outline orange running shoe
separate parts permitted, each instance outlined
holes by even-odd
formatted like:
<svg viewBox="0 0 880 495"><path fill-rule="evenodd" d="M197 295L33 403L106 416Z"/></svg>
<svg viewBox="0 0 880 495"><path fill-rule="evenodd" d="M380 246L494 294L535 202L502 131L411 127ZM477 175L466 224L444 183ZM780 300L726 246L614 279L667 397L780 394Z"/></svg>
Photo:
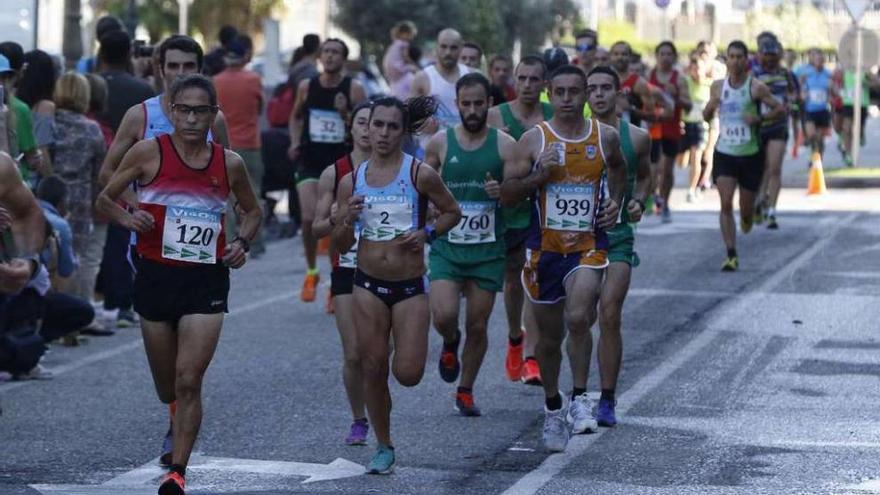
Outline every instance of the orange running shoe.
<svg viewBox="0 0 880 495"><path fill-rule="evenodd" d="M333 301L333 296L330 290L328 290L327 295L325 307L325 310L327 314L333 314L335 313L335 309Z"/></svg>
<svg viewBox="0 0 880 495"><path fill-rule="evenodd" d="M518 381L522 378L523 366L523 358L524 332L523 335L523 340L517 345L511 344L508 338L507 354L505 362L506 372L508 379L512 381Z"/></svg>
<svg viewBox="0 0 880 495"><path fill-rule="evenodd" d="M311 302L315 301L316 297L316 291L321 277L317 274L307 274L304 280L303 285L301 292L301 300L304 302Z"/></svg>
<svg viewBox="0 0 880 495"><path fill-rule="evenodd" d="M170 472L162 477L158 493L160 495L185 495L185 480L181 475L175 472Z"/></svg>
<svg viewBox="0 0 880 495"><path fill-rule="evenodd" d="M533 357L528 357L525 361L523 365L522 379L523 383L530 385L541 385L542 383L540 371L538 363Z"/></svg>
<svg viewBox="0 0 880 495"><path fill-rule="evenodd" d="M325 255L329 252L330 244L330 236L326 236L319 239L317 245L317 255Z"/></svg>

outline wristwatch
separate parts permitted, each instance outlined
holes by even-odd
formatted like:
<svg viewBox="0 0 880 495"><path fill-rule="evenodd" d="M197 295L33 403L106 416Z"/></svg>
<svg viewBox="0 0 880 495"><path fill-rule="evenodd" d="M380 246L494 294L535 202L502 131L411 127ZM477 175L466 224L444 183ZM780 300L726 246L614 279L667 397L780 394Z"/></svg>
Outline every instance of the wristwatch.
<svg viewBox="0 0 880 495"><path fill-rule="evenodd" d="M240 236L236 236L231 242L230 244L239 241L245 253L249 253L250 249L250 243L244 238Z"/></svg>
<svg viewBox="0 0 880 495"><path fill-rule="evenodd" d="M31 265L31 271L29 279L32 280L36 278L40 271L41 261L39 255L29 255L31 256L26 256L19 258L28 261Z"/></svg>
<svg viewBox="0 0 880 495"><path fill-rule="evenodd" d="M437 236L436 230L434 226L425 226L424 230L427 236L427 240L428 244L431 244L436 240Z"/></svg>
<svg viewBox="0 0 880 495"><path fill-rule="evenodd" d="M634 201L640 206L642 213L644 213L646 209L646 206L644 202L643 201L636 198L633 198L633 202Z"/></svg>

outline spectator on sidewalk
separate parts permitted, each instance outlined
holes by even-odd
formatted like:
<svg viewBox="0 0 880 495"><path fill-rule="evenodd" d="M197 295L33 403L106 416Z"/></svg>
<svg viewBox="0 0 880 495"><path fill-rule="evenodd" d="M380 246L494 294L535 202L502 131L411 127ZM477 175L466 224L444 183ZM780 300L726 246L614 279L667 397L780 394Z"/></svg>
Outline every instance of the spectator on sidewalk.
<svg viewBox="0 0 880 495"><path fill-rule="evenodd" d="M205 55L203 64L202 73L209 77L215 76L227 68L225 57L229 49L230 43L239 36L239 32L235 27L228 25L223 25L218 32L218 37L219 45Z"/></svg>
<svg viewBox="0 0 880 495"><path fill-rule="evenodd" d="M131 43L129 35L123 31L112 31L101 37L101 47L99 53L100 64L103 70L101 75L107 83L108 95L106 110L99 115L99 119L106 124L115 134L125 114L132 106L138 105L154 95L152 87L146 82L136 78L129 72L131 65L130 55ZM111 223L108 227L101 265L104 294L104 309L108 311L117 311L117 327L130 327L138 324L132 309L133 281L133 270L128 258L131 233L121 226Z"/></svg>
<svg viewBox="0 0 880 495"><path fill-rule="evenodd" d="M392 43L387 49L383 57L382 68L387 81L391 88L392 95L404 101L410 96L410 89L415 73L420 70L417 60L410 59L410 46L417 33L416 25L410 21L399 21L391 30Z"/></svg>
<svg viewBox="0 0 880 495"><path fill-rule="evenodd" d="M69 191L69 219L73 233L74 250L82 262L74 278L70 293L88 302L93 298L96 279L104 244L95 234L93 205L99 191L98 174L107 150L100 126L85 115L89 108L90 90L88 81L83 75L71 72L64 75L56 83L54 97L57 108L55 138L55 163L56 173L65 183Z"/></svg>
<svg viewBox="0 0 880 495"><path fill-rule="evenodd" d="M7 41L0 44L0 55L8 60L8 66L0 61L0 83L8 94L7 98L15 123L13 131L15 139L11 139L9 154L14 158L23 153L24 159L19 162L19 169L24 179L29 182L32 171L36 171L42 163L42 157L37 147L33 131L33 122L28 106L15 96L17 83L24 63L24 51L18 43Z"/></svg>
<svg viewBox="0 0 880 495"><path fill-rule="evenodd" d="M214 77L214 84L217 90L218 102L226 117L230 146L244 161L257 197L261 197L264 172L264 165L262 160L259 121L263 106L262 85L260 75L244 68L251 60L253 48L251 39L246 36L239 36L228 43L225 58L226 69ZM260 256L265 250L260 233L251 243L251 256ZM231 209L226 218L229 222L228 232L237 232L235 210Z"/></svg>
<svg viewBox="0 0 880 495"><path fill-rule="evenodd" d="M58 76L55 65L50 55L41 50L34 50L24 54L24 64L22 74L17 86L17 95L30 109L33 121L34 136L41 155L41 163L38 169L43 176L52 175L51 149L54 142L54 129L55 107L52 97L55 82Z"/></svg>

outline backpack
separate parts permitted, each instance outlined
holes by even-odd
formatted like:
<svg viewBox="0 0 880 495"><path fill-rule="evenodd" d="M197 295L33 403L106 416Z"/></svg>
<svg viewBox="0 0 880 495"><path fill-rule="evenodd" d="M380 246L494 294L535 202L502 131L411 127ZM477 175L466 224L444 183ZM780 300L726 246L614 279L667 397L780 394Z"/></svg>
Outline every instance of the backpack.
<svg viewBox="0 0 880 495"><path fill-rule="evenodd" d="M266 115L269 123L272 127L287 127L289 119L294 107L296 93L294 87L287 83L282 83L276 87L270 100L267 105Z"/></svg>

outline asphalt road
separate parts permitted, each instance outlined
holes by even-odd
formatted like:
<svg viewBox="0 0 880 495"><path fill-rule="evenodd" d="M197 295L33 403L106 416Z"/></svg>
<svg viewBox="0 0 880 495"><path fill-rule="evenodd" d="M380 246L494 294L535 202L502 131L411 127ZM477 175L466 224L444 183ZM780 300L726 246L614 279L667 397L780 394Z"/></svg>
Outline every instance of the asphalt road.
<svg viewBox="0 0 880 495"><path fill-rule="evenodd" d="M877 190L833 191L823 199L805 198L801 190L786 190L776 233L760 227L740 240L741 271L720 273L724 252L717 226L717 198L712 191L699 204L683 205L682 191L676 191L674 222L665 226L652 216L637 230L637 246L641 259L624 312L624 362L619 388L618 427L574 438L565 454L550 456L541 450L542 390L505 380L503 365L507 329L500 296L490 323L490 349L474 392L484 417L461 418L452 410L454 387L441 381L435 369L441 340L432 332L425 380L412 390L393 385L397 471L389 477L362 476L374 446L350 448L342 443L350 422L340 374L340 346L332 318L323 312L323 303L303 304L296 296L304 271L298 239L270 243L267 255L234 274L230 312L217 354L205 381L205 418L188 479L189 494L383 493L406 494L833 494L880 493L880 387L880 332L880 209ZM160 471L155 465L168 414L155 397L137 329L129 329L77 348L54 347L44 362L56 375L52 381L0 382L0 494L153 494ZM589 391L597 391L595 361ZM563 389L570 389L570 377L564 372Z"/></svg>

